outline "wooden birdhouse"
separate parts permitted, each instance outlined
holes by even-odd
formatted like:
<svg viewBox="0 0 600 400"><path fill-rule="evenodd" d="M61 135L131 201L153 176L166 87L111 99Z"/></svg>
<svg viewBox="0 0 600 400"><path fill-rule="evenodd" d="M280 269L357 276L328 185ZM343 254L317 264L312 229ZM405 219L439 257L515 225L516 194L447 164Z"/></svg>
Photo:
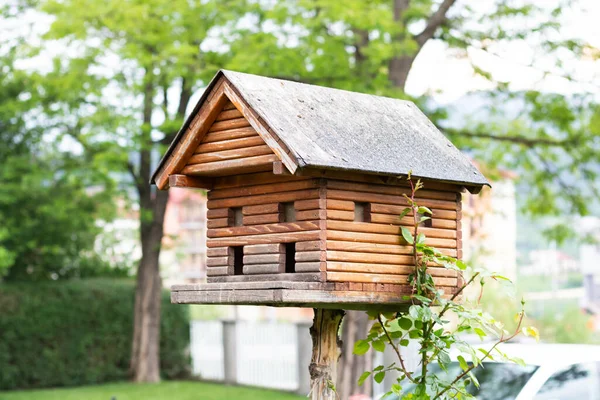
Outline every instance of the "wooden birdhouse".
<svg viewBox="0 0 600 400"><path fill-rule="evenodd" d="M488 183L482 174L444 136L412 102L345 91L228 71L220 71L212 81L166 153L152 179L159 189L174 187L204 188L208 190L207 284L176 285L172 290L173 302L185 303L251 304L324 308L361 309L406 303L403 297L411 291L406 279L413 267L412 247L403 242L399 233L402 225L411 226L412 217L398 217L407 204L402 195L411 193L405 178L410 171L424 182L425 187L418 192L417 202L433 211L432 219L421 228L429 243L451 256L461 257L461 192L466 189L475 193ZM442 267L432 267L431 272L438 286L452 294L458 285L456 273Z"/></svg>

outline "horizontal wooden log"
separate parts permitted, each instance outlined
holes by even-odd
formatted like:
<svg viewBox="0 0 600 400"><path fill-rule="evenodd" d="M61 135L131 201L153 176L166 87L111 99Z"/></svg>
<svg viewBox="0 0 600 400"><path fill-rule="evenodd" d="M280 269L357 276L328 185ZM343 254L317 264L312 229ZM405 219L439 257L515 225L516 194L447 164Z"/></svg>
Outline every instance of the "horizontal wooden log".
<svg viewBox="0 0 600 400"><path fill-rule="evenodd" d="M270 169L272 162L277 160L277 156L274 154L270 154L266 155L263 155L223 161L218 161L200 164L186 165L181 172L184 174L196 175L223 174L229 174L249 172L253 172Z"/></svg>
<svg viewBox="0 0 600 400"><path fill-rule="evenodd" d="M321 262L299 262L295 264L295 271L298 272L319 272L321 269Z"/></svg>
<svg viewBox="0 0 600 400"><path fill-rule="evenodd" d="M355 203L354 201L342 200L337 200L328 198L326 201L326 208L329 210L334 210L349 211L354 212L355 207Z"/></svg>
<svg viewBox="0 0 600 400"><path fill-rule="evenodd" d="M281 213L276 213L274 214L263 214L247 216L243 216L243 225L246 226L265 224L275 223L282 222Z"/></svg>
<svg viewBox="0 0 600 400"><path fill-rule="evenodd" d="M366 192L370 193L383 194L401 197L404 195L410 196L411 192L410 188L406 188L386 185L381 185L371 184L352 182L332 180L327 180L327 189L333 189L349 191ZM456 202L457 198L457 193L453 192L437 191L433 190L421 189L416 192L415 195L418 203L420 199L431 199L444 200Z"/></svg>
<svg viewBox="0 0 600 400"><path fill-rule="evenodd" d="M274 280L272 281L258 281L209 283L197 283L177 284L172 286L170 290L179 292L190 291L209 291L228 290L285 289L321 290L335 290L335 283L313 282L299 282Z"/></svg>
<svg viewBox="0 0 600 400"><path fill-rule="evenodd" d="M364 253L376 253L396 255L411 255L413 250L411 245L390 244L369 243L329 240L327 240L326 246L327 250L334 250ZM439 251L446 255L453 257L456 257L456 249L440 248Z"/></svg>
<svg viewBox="0 0 600 400"><path fill-rule="evenodd" d="M195 154L202 154L222 151L226 151L236 149L247 148L257 146L264 145L264 141L258 136L253 136L236 139L225 140L207 143L205 142L201 143L195 151Z"/></svg>
<svg viewBox="0 0 600 400"><path fill-rule="evenodd" d="M406 226L412 224L414 220L412 216L407 216L401 219L400 219L398 215L388 214L371 213L371 223L378 223L398 225L402 225ZM432 216L431 223L433 228L448 229L456 230L456 220L440 219ZM336 219L335 217L330 219Z"/></svg>
<svg viewBox="0 0 600 400"><path fill-rule="evenodd" d="M280 273L272 274L225 276L215 277L206 280L210 283L231 282L250 282L261 281L265 282L270 281L315 282L319 282L323 280L320 272L318 273Z"/></svg>
<svg viewBox="0 0 600 400"><path fill-rule="evenodd" d="M244 158L272 154L271 149L265 145L260 145L256 146L236 149L218 151L198 154L193 155L189 160L187 165L191 165L221 161Z"/></svg>
<svg viewBox="0 0 600 400"><path fill-rule="evenodd" d="M410 265L392 264L377 264L354 262L347 262L327 261L327 271L347 272L366 273L402 275L408 275L414 272L414 266ZM457 272L443 267L430 267L427 272L434 277L448 277L457 278Z"/></svg>
<svg viewBox="0 0 600 400"><path fill-rule="evenodd" d="M207 224L208 229L227 227L231 225L231 219L226 217L227 218L218 218L208 219Z"/></svg>
<svg viewBox="0 0 600 400"><path fill-rule="evenodd" d="M326 215L326 211L317 209L315 210L296 211L296 219L297 221L301 221L316 220L325 219Z"/></svg>
<svg viewBox="0 0 600 400"><path fill-rule="evenodd" d="M327 192L327 198L342 200L349 200L361 202L377 203L408 206L408 202L405 198L398 196L380 194L354 191L348 191L328 189ZM436 208L448 210L456 210L457 205L456 201L425 199L423 199L418 202L420 206L425 206L431 208Z"/></svg>
<svg viewBox="0 0 600 400"><path fill-rule="evenodd" d="M362 263L395 264L412 265L414 262L414 258L411 254L405 255L372 253L352 252L327 249L327 261L332 261L355 262Z"/></svg>
<svg viewBox="0 0 600 400"><path fill-rule="evenodd" d="M241 117L242 118L237 118L213 123L208 132L216 132L226 130L247 127L251 125L245 118Z"/></svg>
<svg viewBox="0 0 600 400"><path fill-rule="evenodd" d="M225 256L221 256L223 257L208 257L206 263L207 267L225 266L229 266L232 265L233 259L233 257Z"/></svg>
<svg viewBox="0 0 600 400"><path fill-rule="evenodd" d="M339 230L355 232L374 233L394 235L400 235L400 227L396 225L377 224L361 222L333 221L327 221L327 230ZM420 227L419 232L424 234L429 238L456 239L456 230L430 228ZM406 226L410 229L413 227Z"/></svg>
<svg viewBox="0 0 600 400"><path fill-rule="evenodd" d="M295 261L298 262L321 261L325 261L325 253L326 252L317 250L318 251L296 251L295 257Z"/></svg>
<svg viewBox="0 0 600 400"><path fill-rule="evenodd" d="M250 245L244 246L244 255L265 254L276 254L283 253L283 245L279 243L271 243L273 244L268 244Z"/></svg>
<svg viewBox="0 0 600 400"><path fill-rule="evenodd" d="M186 188L213 189L213 179L196 177L177 174L169 175L169 187Z"/></svg>
<svg viewBox="0 0 600 400"><path fill-rule="evenodd" d="M225 266L221 266L223 267L210 267L206 269L206 271L207 277L224 276L228 275L229 269L229 267Z"/></svg>
<svg viewBox="0 0 600 400"><path fill-rule="evenodd" d="M209 238L207 241L207 247L240 246L253 245L257 244L282 243L310 241L319 240L320 232L318 229L313 231L304 231L256 235L238 236L233 236L226 238L213 239Z"/></svg>
<svg viewBox="0 0 600 400"><path fill-rule="evenodd" d="M208 229L207 236L210 238L219 238L233 236L240 236L257 235L275 233L283 233L315 230L319 229L319 224L315 222L304 221L302 222L296 222L280 223L251 226L243 226L223 228L213 229Z"/></svg>
<svg viewBox="0 0 600 400"><path fill-rule="evenodd" d="M299 200L294 202L294 208L298 211L310 210L324 208L324 200L317 198L318 199L303 200Z"/></svg>
<svg viewBox="0 0 600 400"><path fill-rule="evenodd" d="M278 253L276 254L260 254L244 255L243 262L246 266L246 264L285 264L285 254Z"/></svg>
<svg viewBox="0 0 600 400"><path fill-rule="evenodd" d="M243 116L240 111L234 108L229 110L224 110L220 112L215 121L220 121L233 119L238 118L243 118Z"/></svg>
<svg viewBox="0 0 600 400"><path fill-rule="evenodd" d="M354 211L329 210L327 210L326 215L327 219L330 220L354 221L355 215Z"/></svg>
<svg viewBox="0 0 600 400"><path fill-rule="evenodd" d="M273 174L278 175L282 175L291 176L291 173L284 164L281 161L277 161L273 163Z"/></svg>
<svg viewBox="0 0 600 400"><path fill-rule="evenodd" d="M278 202L285 202L315 198L319 197L319 189L311 189L309 190L304 190L269 194L252 196L231 198L214 200L209 200L207 203L208 209L228 207L237 207L254 205L275 203Z"/></svg>
<svg viewBox="0 0 600 400"><path fill-rule="evenodd" d="M229 248L227 247L220 247L218 248L209 248L206 253L208 258L209 257L219 257L228 256L229 254Z"/></svg>
<svg viewBox="0 0 600 400"><path fill-rule="evenodd" d="M243 271L244 275L272 274L280 273L284 272L285 265L278 263L271 264L254 264L250 265L246 264L243 267Z"/></svg>
<svg viewBox="0 0 600 400"><path fill-rule="evenodd" d="M260 215L267 214L278 214L280 211L280 203L271 203L269 204L263 204L251 206L245 206L242 211L244 216Z"/></svg>
<svg viewBox="0 0 600 400"><path fill-rule="evenodd" d="M388 214L398 216L402 213L406 206L400 206L387 204L371 203L371 212L374 213ZM455 210L444 210L433 208L431 208L433 214L433 218L438 219L447 219L454 220L458 217ZM412 216L412 213L407 214Z"/></svg>
<svg viewBox="0 0 600 400"><path fill-rule="evenodd" d="M318 182L314 180L303 180L301 181L295 181L276 183L262 184L264 185L249 186L225 189L215 189L209 192L208 197L209 200L213 200L226 198L243 197L291 191L309 189L318 187Z"/></svg>
<svg viewBox="0 0 600 400"><path fill-rule="evenodd" d="M373 274L349 272L330 272L328 271L326 275L327 277L327 282L351 282L374 283L406 284L409 288L408 279L408 275L377 274ZM437 277L432 277L436 286L445 287L456 287L457 282L457 278Z"/></svg>
<svg viewBox="0 0 600 400"><path fill-rule="evenodd" d="M217 208L219 209L214 208L216 209L211 209L207 210L207 217L208 219L219 218L225 218L229 217L230 213L230 209L228 208Z"/></svg>
<svg viewBox="0 0 600 400"><path fill-rule="evenodd" d="M245 128L232 129L216 132L210 132L206 134L202 141L201 145L207 143L217 142L227 140L238 139L248 137L260 137L256 131L251 127L243 127Z"/></svg>
<svg viewBox="0 0 600 400"><path fill-rule="evenodd" d="M231 176L219 177L215 178L214 187L215 189L238 188L248 186L262 185L265 184L307 180L311 180L311 178L293 176L281 176L275 175L270 172L260 172L258 173L247 173Z"/></svg>
<svg viewBox="0 0 600 400"><path fill-rule="evenodd" d="M296 243L296 251L298 252L303 251L307 251L324 250L324 242L319 240L315 240L317 241L303 242Z"/></svg>
<svg viewBox="0 0 600 400"><path fill-rule="evenodd" d="M394 244L401 244L406 245L406 243L399 235L380 234L332 230L328 229L327 234L327 239L341 241L347 241L367 243ZM441 239L428 237L425 242L427 245L439 248L451 248L456 249L456 240L450 239Z"/></svg>

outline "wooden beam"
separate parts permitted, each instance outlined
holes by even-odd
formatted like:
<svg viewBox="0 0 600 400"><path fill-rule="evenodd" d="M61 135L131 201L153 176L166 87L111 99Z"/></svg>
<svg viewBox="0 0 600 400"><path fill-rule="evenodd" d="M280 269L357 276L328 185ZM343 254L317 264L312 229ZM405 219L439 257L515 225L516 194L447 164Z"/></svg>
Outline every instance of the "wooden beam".
<svg viewBox="0 0 600 400"><path fill-rule="evenodd" d="M205 189L209 190L213 188L213 183L212 179L208 179L178 174L170 175L168 181L169 187L188 188L196 188Z"/></svg>
<svg viewBox="0 0 600 400"><path fill-rule="evenodd" d="M338 360L341 354L341 341L338 335L339 328L344 314L344 310L330 310L315 308L313 324L310 329L310 333L312 338L312 353L311 362L309 368L311 379L311 390L310 392L312 400L337 400L338 396L333 386L337 380L337 368Z"/></svg>
<svg viewBox="0 0 600 400"><path fill-rule="evenodd" d="M275 161L273 164L273 174L276 175L292 175L291 173L284 164L280 161Z"/></svg>
<svg viewBox="0 0 600 400"><path fill-rule="evenodd" d="M186 131L182 136L156 176L155 182L158 189L168 189L169 176L180 172L183 168L198 146L220 112L228 100L224 93L223 89L224 77L216 83L214 88L193 118Z"/></svg>

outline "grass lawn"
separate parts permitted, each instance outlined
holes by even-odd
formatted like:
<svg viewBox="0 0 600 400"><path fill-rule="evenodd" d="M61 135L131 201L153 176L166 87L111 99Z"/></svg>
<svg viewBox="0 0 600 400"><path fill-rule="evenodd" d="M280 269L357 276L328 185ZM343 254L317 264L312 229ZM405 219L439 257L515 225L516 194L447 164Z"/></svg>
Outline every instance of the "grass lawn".
<svg viewBox="0 0 600 400"><path fill-rule="evenodd" d="M234 399L255 400L269 400L273 399L284 400L297 400L306 398L286 393L260 389L226 386L222 385L188 381L170 381L157 384L143 384L121 383L70 388L0 392L0 400L136 400L214 400Z"/></svg>

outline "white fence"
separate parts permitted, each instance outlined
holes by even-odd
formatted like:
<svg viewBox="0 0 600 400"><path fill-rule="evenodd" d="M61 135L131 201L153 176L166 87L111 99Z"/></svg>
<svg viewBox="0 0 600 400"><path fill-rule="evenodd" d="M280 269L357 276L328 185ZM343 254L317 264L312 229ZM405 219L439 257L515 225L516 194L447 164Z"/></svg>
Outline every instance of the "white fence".
<svg viewBox="0 0 600 400"><path fill-rule="evenodd" d="M295 391L306 394L308 390L308 366L310 359L311 344L308 324L290 324L265 322L193 321L191 327L191 352L193 373L203 379L285 390Z"/></svg>
<svg viewBox="0 0 600 400"><path fill-rule="evenodd" d="M238 384L293 391L305 395L309 392L309 368L312 344L309 332L310 323L293 324L289 323L232 321L193 321L191 325L191 352L193 373L201 379L219 381L231 384ZM390 349L386 349L386 354L374 353L374 365L388 365L395 361L395 356ZM373 388L374 399L380 397L394 381L393 375L389 373L382 385L374 383ZM417 350L411 343L411 350L404 354L408 368L415 368L419 360Z"/></svg>

